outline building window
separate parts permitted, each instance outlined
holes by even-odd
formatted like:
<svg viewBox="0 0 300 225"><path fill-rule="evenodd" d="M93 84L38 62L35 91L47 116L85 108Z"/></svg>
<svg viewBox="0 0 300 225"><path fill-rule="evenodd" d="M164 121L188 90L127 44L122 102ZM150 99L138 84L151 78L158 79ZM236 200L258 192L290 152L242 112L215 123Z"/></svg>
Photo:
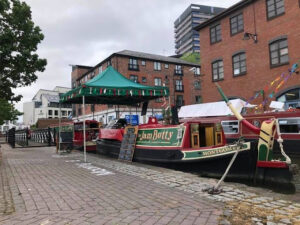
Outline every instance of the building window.
<svg viewBox="0 0 300 225"><path fill-rule="evenodd" d="M48 115L50 116L54 115L52 113L52 110L48 110Z"/></svg>
<svg viewBox="0 0 300 225"><path fill-rule="evenodd" d="M155 78L154 81L154 86L162 86L162 79L160 78Z"/></svg>
<svg viewBox="0 0 300 225"><path fill-rule="evenodd" d="M182 92L184 91L184 87L182 81L183 80L175 80L175 91Z"/></svg>
<svg viewBox="0 0 300 225"><path fill-rule="evenodd" d="M285 109L292 108L300 108L300 88L296 88L287 91L275 99L278 100L276 101L283 102L285 104L284 107Z"/></svg>
<svg viewBox="0 0 300 225"><path fill-rule="evenodd" d="M94 70L91 74L91 79L95 77L95 72Z"/></svg>
<svg viewBox="0 0 300 225"><path fill-rule="evenodd" d="M55 114L53 115L58 116L58 110L55 110L54 112Z"/></svg>
<svg viewBox="0 0 300 225"><path fill-rule="evenodd" d="M100 75L103 71L102 66L100 66L99 69L99 73Z"/></svg>
<svg viewBox="0 0 300 225"><path fill-rule="evenodd" d="M266 1L267 7L267 18L270 19L274 18L283 14L284 14L285 10L284 5L284 0L268 0Z"/></svg>
<svg viewBox="0 0 300 225"><path fill-rule="evenodd" d="M129 79L134 82L137 83L138 83L138 76L136 75L130 75L130 78Z"/></svg>
<svg viewBox="0 0 300 225"><path fill-rule="evenodd" d="M219 60L212 63L212 71L213 81L216 81L224 79L224 75L223 60Z"/></svg>
<svg viewBox="0 0 300 225"><path fill-rule="evenodd" d="M240 14L230 18L230 22L231 34L232 35L242 32L244 29L243 15L242 13Z"/></svg>
<svg viewBox="0 0 300 225"><path fill-rule="evenodd" d="M77 113L78 116L82 115L82 111L81 104L78 109L78 115Z"/></svg>
<svg viewBox="0 0 300 225"><path fill-rule="evenodd" d="M216 25L211 27L210 30L210 40L211 44L221 41L221 25L219 24Z"/></svg>
<svg viewBox="0 0 300 225"><path fill-rule="evenodd" d="M200 67L195 67L194 71L194 75L197 76L201 75L200 74Z"/></svg>
<svg viewBox="0 0 300 225"><path fill-rule="evenodd" d="M180 65L175 65L175 70L174 74L177 75L183 75L183 73L182 66Z"/></svg>
<svg viewBox="0 0 300 225"><path fill-rule="evenodd" d="M194 85L195 90L200 90L201 88L201 82L200 81L196 81L195 80Z"/></svg>
<svg viewBox="0 0 300 225"><path fill-rule="evenodd" d="M111 60L108 60L107 63L107 67L112 65Z"/></svg>
<svg viewBox="0 0 300 225"><path fill-rule="evenodd" d="M141 64L142 66L146 66L146 62L143 60L142 59Z"/></svg>
<svg viewBox="0 0 300 225"><path fill-rule="evenodd" d="M128 69L130 70L134 70L138 71L139 69L138 63L137 59L131 58L129 60Z"/></svg>
<svg viewBox="0 0 300 225"><path fill-rule="evenodd" d="M184 102L183 95L177 95L176 98L176 106L179 107L184 105Z"/></svg>
<svg viewBox="0 0 300 225"><path fill-rule="evenodd" d="M163 99L161 98L157 98L156 97L155 102L159 103L163 102Z"/></svg>
<svg viewBox="0 0 300 225"><path fill-rule="evenodd" d="M202 103L202 96L195 96L195 103L198 104Z"/></svg>
<svg viewBox="0 0 300 225"><path fill-rule="evenodd" d="M142 77L142 82L145 83L147 82L147 78L146 77Z"/></svg>
<svg viewBox="0 0 300 225"><path fill-rule="evenodd" d="M169 64L164 64L166 70L167 69L169 68ZM299 1L300 1L300 0L299 0Z"/></svg>
<svg viewBox="0 0 300 225"><path fill-rule="evenodd" d="M62 113L62 117L66 117L67 115L67 111L63 110L60 112Z"/></svg>
<svg viewBox="0 0 300 225"><path fill-rule="evenodd" d="M233 74L234 76L238 76L241 75L246 74L246 55L243 51L243 53L239 53L235 55L232 57L233 65Z"/></svg>
<svg viewBox="0 0 300 225"><path fill-rule="evenodd" d="M161 70L161 63L159 62L154 62L154 70Z"/></svg>
<svg viewBox="0 0 300 225"><path fill-rule="evenodd" d="M270 56L270 61L271 67L276 66L287 64L289 62L288 51L288 46L287 39L282 39L273 42L269 44Z"/></svg>

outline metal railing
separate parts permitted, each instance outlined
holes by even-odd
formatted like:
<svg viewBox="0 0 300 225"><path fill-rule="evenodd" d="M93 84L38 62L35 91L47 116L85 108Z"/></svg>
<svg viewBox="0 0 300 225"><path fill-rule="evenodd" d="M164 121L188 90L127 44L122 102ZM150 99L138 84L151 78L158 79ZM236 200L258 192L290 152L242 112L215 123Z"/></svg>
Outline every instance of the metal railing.
<svg viewBox="0 0 300 225"><path fill-rule="evenodd" d="M36 147L51 146L55 146L56 144L56 132L55 128L48 128L29 130L30 129L17 130L16 131L14 127L7 132L7 142L12 146L10 147L15 148L17 144L17 146L26 147Z"/></svg>

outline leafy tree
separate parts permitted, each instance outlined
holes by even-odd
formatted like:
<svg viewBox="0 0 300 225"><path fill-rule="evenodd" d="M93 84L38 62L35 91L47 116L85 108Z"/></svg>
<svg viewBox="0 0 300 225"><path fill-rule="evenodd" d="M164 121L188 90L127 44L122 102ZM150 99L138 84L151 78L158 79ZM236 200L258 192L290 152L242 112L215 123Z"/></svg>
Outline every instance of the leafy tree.
<svg viewBox="0 0 300 225"><path fill-rule="evenodd" d="M200 53L194 52L187 52L189 53L185 53L181 58L180 56L180 59L193 63L200 64Z"/></svg>
<svg viewBox="0 0 300 225"><path fill-rule="evenodd" d="M46 59L40 59L36 53L38 44L44 39L44 35L41 33L41 29L37 26L35 26L32 20L30 7L25 3L18 0L0 0L0 99L10 101L5 103L16 101L20 101L22 97L21 95L16 96L12 90L15 88L26 86L37 80L36 72L43 72L47 63Z"/></svg>
<svg viewBox="0 0 300 225"><path fill-rule="evenodd" d="M13 104L11 104L6 100L0 99L0 125L2 125L3 124L5 120L9 120L13 121L17 120L17 117L23 114L19 112L19 111L14 108Z"/></svg>

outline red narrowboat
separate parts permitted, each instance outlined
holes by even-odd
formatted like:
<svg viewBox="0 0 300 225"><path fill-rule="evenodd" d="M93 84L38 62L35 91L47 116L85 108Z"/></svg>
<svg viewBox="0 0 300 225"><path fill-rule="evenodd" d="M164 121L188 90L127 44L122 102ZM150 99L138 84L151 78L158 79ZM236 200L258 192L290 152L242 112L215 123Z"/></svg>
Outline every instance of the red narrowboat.
<svg viewBox="0 0 300 225"><path fill-rule="evenodd" d="M94 120L87 120L85 121L86 137L86 151L96 151L96 140L98 135L99 129L99 122ZM83 122L81 121L79 122L74 122L74 126L73 145L75 149L83 150L83 140L84 139L83 132Z"/></svg>

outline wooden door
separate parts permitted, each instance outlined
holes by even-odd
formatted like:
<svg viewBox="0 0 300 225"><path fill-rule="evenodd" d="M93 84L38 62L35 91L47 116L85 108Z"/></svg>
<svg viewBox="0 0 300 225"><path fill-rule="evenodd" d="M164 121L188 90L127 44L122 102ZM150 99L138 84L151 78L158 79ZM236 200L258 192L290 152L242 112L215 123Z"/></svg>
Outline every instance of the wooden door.
<svg viewBox="0 0 300 225"><path fill-rule="evenodd" d="M214 144L214 128L212 127L205 127L206 144L206 146L213 146Z"/></svg>

